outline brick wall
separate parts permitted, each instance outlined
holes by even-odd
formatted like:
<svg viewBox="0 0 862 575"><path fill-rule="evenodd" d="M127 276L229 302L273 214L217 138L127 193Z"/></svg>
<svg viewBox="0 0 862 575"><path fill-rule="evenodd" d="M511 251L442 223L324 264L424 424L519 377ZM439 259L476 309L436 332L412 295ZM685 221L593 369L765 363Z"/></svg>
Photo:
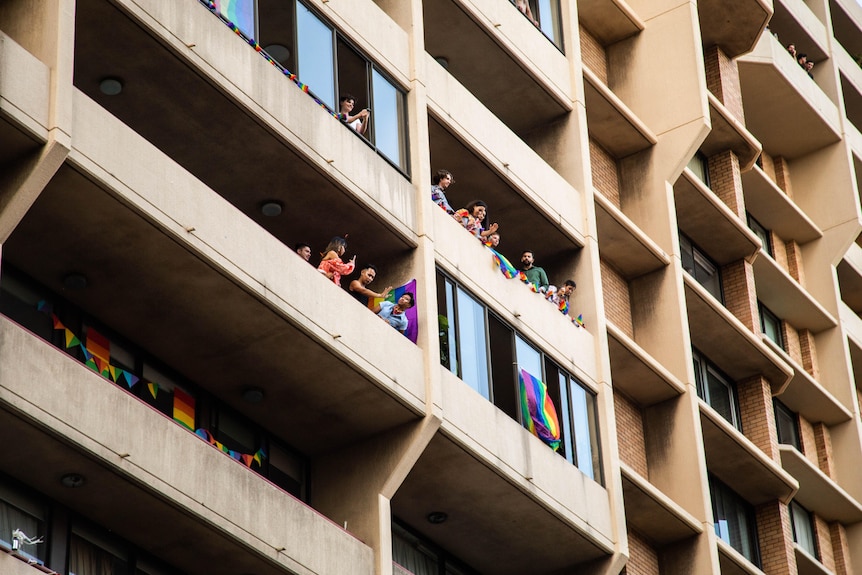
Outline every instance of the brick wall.
<svg viewBox="0 0 862 575"><path fill-rule="evenodd" d="M740 85L738 68L735 60L731 60L717 45L704 50L704 58L707 86L710 91L740 122L744 124L744 115Z"/></svg>
<svg viewBox="0 0 862 575"><path fill-rule="evenodd" d="M802 355L800 341L799 332L786 322L782 320L782 332L784 340L784 347L790 357L800 365L802 365Z"/></svg>
<svg viewBox="0 0 862 575"><path fill-rule="evenodd" d="M829 525L825 520L815 514L812 514L814 519L814 535L820 560L824 567L833 572L835 571L835 560Z"/></svg>
<svg viewBox="0 0 862 575"><path fill-rule="evenodd" d="M725 307L747 327L756 334L760 334L760 326L755 289L753 268L751 264L743 260L740 260L721 267L721 273L722 287Z"/></svg>
<svg viewBox="0 0 862 575"><path fill-rule="evenodd" d="M615 159L594 140L590 137L589 142L589 146L593 186L606 198L612 202L619 209L620 207L620 182L618 168Z"/></svg>
<svg viewBox="0 0 862 575"><path fill-rule="evenodd" d="M773 248L773 252L772 256L775 262L784 270L788 270L787 253L785 244L787 243L779 236L773 232L770 231L770 236Z"/></svg>
<svg viewBox="0 0 862 575"><path fill-rule="evenodd" d="M603 260L600 260L603 296L606 316L630 338L634 338L630 294L628 284L620 274Z"/></svg>
<svg viewBox="0 0 862 575"><path fill-rule="evenodd" d="M834 478L834 464L830 430L823 422L813 423L813 428L818 464L821 470L829 477Z"/></svg>
<svg viewBox="0 0 862 575"><path fill-rule="evenodd" d="M607 85L608 81L608 67L606 50L592 34L582 26L579 27L582 62L588 67Z"/></svg>
<svg viewBox="0 0 862 575"><path fill-rule="evenodd" d="M815 465L819 465L815 435L813 426L804 416L800 415L798 417L800 441L802 452L810 462Z"/></svg>
<svg viewBox="0 0 862 575"><path fill-rule="evenodd" d="M745 220L745 208L741 175L738 157L730 150L726 150L708 157L708 170L711 190L739 217Z"/></svg>
<svg viewBox="0 0 862 575"><path fill-rule="evenodd" d="M798 244L795 241L791 240L785 243L785 249L787 260L787 272L803 286L805 285L805 281L801 250Z"/></svg>
<svg viewBox="0 0 862 575"><path fill-rule="evenodd" d="M762 169L767 176L774 182L776 178L775 173L775 167L773 162L773 158L764 151L761 154L761 159Z"/></svg>
<svg viewBox="0 0 862 575"><path fill-rule="evenodd" d="M830 530L834 561L835 561L835 567L834 571L836 575L850 575L853 571L850 561L850 552L846 532L843 525L837 522L830 524Z"/></svg>
<svg viewBox="0 0 862 575"><path fill-rule="evenodd" d="M657 552L649 543L646 539L637 532L629 529L628 534L629 551L630 557L626 567L626 575L659 575L659 564Z"/></svg>
<svg viewBox="0 0 862 575"><path fill-rule="evenodd" d="M615 390L613 391L616 426L619 446L620 459L644 478L648 478L648 468L646 454L643 420L643 415L639 407L624 395Z"/></svg>
<svg viewBox="0 0 862 575"><path fill-rule="evenodd" d="M820 379L819 365L816 351L814 335L808 329L803 329L798 332L801 356L801 365L810 375L816 379Z"/></svg>
<svg viewBox="0 0 862 575"><path fill-rule="evenodd" d="M758 532L758 541L761 555L762 571L770 575L795 575L797 572L795 554L793 550L791 525L788 506L777 501L772 501L760 505L756 509L756 516Z"/></svg>
<svg viewBox="0 0 862 575"><path fill-rule="evenodd" d="M761 376L756 376L737 383L737 388L740 410L741 421L745 436L749 439L768 456L780 464L780 455L778 444L771 389L769 382Z"/></svg>
<svg viewBox="0 0 862 575"><path fill-rule="evenodd" d="M786 160L783 157L777 156L773 158L773 163L775 176L774 180L777 186L787 194L791 198L793 197L792 188L790 180L789 166Z"/></svg>

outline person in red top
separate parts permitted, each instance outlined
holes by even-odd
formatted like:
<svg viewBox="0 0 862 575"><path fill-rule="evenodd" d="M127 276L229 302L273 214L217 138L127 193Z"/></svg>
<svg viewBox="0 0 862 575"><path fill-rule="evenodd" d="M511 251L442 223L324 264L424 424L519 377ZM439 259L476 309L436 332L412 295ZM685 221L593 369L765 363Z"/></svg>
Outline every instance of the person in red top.
<svg viewBox="0 0 862 575"><path fill-rule="evenodd" d="M341 237L334 237L330 241L322 255L322 260L318 267L318 271L330 278L335 284L341 286L340 282L342 275L349 275L354 271L356 255L354 255L348 263L344 263L341 258L346 251L346 240Z"/></svg>

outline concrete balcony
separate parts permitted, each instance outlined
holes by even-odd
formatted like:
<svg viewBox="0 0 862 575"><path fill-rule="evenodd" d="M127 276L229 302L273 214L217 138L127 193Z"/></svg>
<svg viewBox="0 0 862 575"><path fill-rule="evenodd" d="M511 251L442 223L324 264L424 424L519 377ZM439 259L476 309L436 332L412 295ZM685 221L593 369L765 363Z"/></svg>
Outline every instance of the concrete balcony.
<svg viewBox="0 0 862 575"><path fill-rule="evenodd" d="M572 91L571 73L566 56L510 3L497 0L440 0L433 2L424 2L425 48L431 58L445 58L448 63L448 72L471 92L495 115L513 131L521 136L572 110L572 102L577 99Z"/></svg>
<svg viewBox="0 0 862 575"><path fill-rule="evenodd" d="M855 0L830 0L832 23L832 29L835 37L846 51L853 54L862 54L862 9ZM833 43L833 51L838 47Z"/></svg>
<svg viewBox="0 0 862 575"><path fill-rule="evenodd" d="M253 572L268 575L281 575L287 570L301 574L368 575L374 572L372 550L346 531L197 437L89 368L6 319L0 317L0 362L4 367L0 398L0 436L6 444L27 447L10 451L0 464L1 470L88 518L97 522L150 553L188 572ZM58 478L71 471L85 476L86 484L78 489L65 488ZM117 514L117 502L122 502L123 512ZM24 572L16 566L7 573Z"/></svg>
<svg viewBox="0 0 862 575"><path fill-rule="evenodd" d="M643 407L647 407L683 394L686 386L618 327L608 320L607 325L608 339L613 385L621 390Z"/></svg>
<svg viewBox="0 0 862 575"><path fill-rule="evenodd" d="M827 29L825 25L814 13L805 0L773 0L774 6L774 13L769 23L770 31L778 36L784 46L790 43L795 43L799 53L806 53L809 59L816 62L822 62L830 53Z"/></svg>
<svg viewBox="0 0 862 575"><path fill-rule="evenodd" d="M701 351L735 382L760 374L769 381L775 395L785 388L794 371L768 346L737 319L713 297L693 278L688 273L683 273L686 304L692 345Z"/></svg>
<svg viewBox="0 0 862 575"><path fill-rule="evenodd" d="M801 244L820 238L823 234L817 225L798 206L784 191L780 189L760 167L755 165L751 170L743 173L742 177L746 208L765 228L773 231L785 240L793 240Z"/></svg>
<svg viewBox="0 0 862 575"><path fill-rule="evenodd" d="M507 575L534 573L538 575L577 570L575 566L610 554L613 550L614 532L608 492L601 485L590 479L462 381L441 367L443 419L439 433L433 438L392 500L392 513L480 572ZM443 511L450 516L444 524L433 525L425 518L430 511ZM542 534L538 537L524 537L524 533ZM541 565L535 562L538 553L542 558Z"/></svg>
<svg viewBox="0 0 862 575"><path fill-rule="evenodd" d="M825 567L822 563L812 556L806 551L800 547L798 543L793 543L794 553L796 559L798 575L833 575L831 571Z"/></svg>
<svg viewBox="0 0 862 575"><path fill-rule="evenodd" d="M36 563L30 564L28 558L22 555L14 553L9 549L0 546L0 571L6 575L38 575L45 573L52 575L59 575L53 571Z"/></svg>
<svg viewBox="0 0 862 575"><path fill-rule="evenodd" d="M730 208L687 167L674 184L674 197L677 215L677 224L680 230L702 249L720 266L742 259L750 260L760 251L760 240Z"/></svg>
<svg viewBox="0 0 862 575"><path fill-rule="evenodd" d="M792 160L840 140L840 116L837 107L822 90L805 72L787 52L785 47L771 35L763 35L752 53L740 58L738 63L747 127L771 155L784 157Z"/></svg>
<svg viewBox="0 0 862 575"><path fill-rule="evenodd" d="M644 23L630 6L623 0L583 0L577 3L578 16L580 23L590 31L604 47L637 34L644 29Z"/></svg>
<svg viewBox="0 0 862 575"><path fill-rule="evenodd" d="M584 64L583 68L586 110L590 136L615 157L622 158L653 146L657 141L656 135L629 108L625 103L610 90L594 72Z"/></svg>
<svg viewBox="0 0 862 575"><path fill-rule="evenodd" d="M516 239L518 246L530 246L541 251L544 263L557 259L565 252L583 245L586 233L583 194L575 189L450 74L429 57L425 60L429 71L428 101L431 118L429 125L432 166L446 168L454 174L456 183L446 192L454 208L462 207L474 198L488 202L490 219L499 223L502 237ZM427 191L423 189L422 200L427 201Z"/></svg>
<svg viewBox="0 0 862 575"><path fill-rule="evenodd" d="M726 150L732 150L739 159L740 167L743 172L751 168L761 151L761 145L757 140L735 116L710 92L707 92L710 111L710 119L712 128L699 150L708 157Z"/></svg>
<svg viewBox="0 0 862 575"><path fill-rule="evenodd" d="M778 397L787 407L801 415L811 422L822 422L830 426L847 421L852 418L852 414L830 391L825 388L797 363L782 349L773 342L764 336L762 341L787 362L792 368L794 373L787 386Z"/></svg>
<svg viewBox="0 0 862 575"><path fill-rule="evenodd" d="M263 229L81 93L75 100L75 144L68 162L54 178L2 248L4 259L49 289L62 295L168 365L180 367L185 375L310 456L421 418L426 406L421 350L374 316ZM269 400L260 410L240 401L241 383L249 381L264 390ZM68 292L61 281L71 269L89 278L86 290ZM328 413L332 424L319 429L319 413Z"/></svg>
<svg viewBox="0 0 862 575"><path fill-rule="evenodd" d="M593 196L596 204L596 216L600 255L615 267L625 279L629 280L662 268L670 264L670 256L663 250L618 208L600 192L596 191Z"/></svg>
<svg viewBox="0 0 862 575"><path fill-rule="evenodd" d="M799 487L798 481L765 454L738 430L702 400L699 400L700 413L707 467L710 472L714 474L748 502L755 506L768 501L777 499L785 503L789 502Z"/></svg>
<svg viewBox="0 0 862 575"><path fill-rule="evenodd" d="M589 327L595 323L592 309L583 304L576 290L570 301L570 318L561 314L555 305L550 304L540 295L532 292L521 281L503 276L488 250L441 209L434 209L436 259L439 266L479 299L492 311L555 359L560 366L579 378L582 382L596 390L600 379L596 360L598 343ZM581 329L572 324L571 318L580 313L582 308L589 329ZM554 285L562 284L551 268L545 268Z"/></svg>
<svg viewBox="0 0 862 575"><path fill-rule="evenodd" d="M625 464L621 464L624 497L627 523L642 532L649 535L650 539L660 546L683 540L703 533L704 528L702 523L644 478Z"/></svg>
<svg viewBox="0 0 862 575"><path fill-rule="evenodd" d="M852 244L837 267L838 281L840 290L841 298L846 305L857 314L862 314L862 248L857 244Z"/></svg>
<svg viewBox="0 0 862 575"><path fill-rule="evenodd" d="M722 575L766 575L762 571L727 543L721 539L717 539L719 562Z"/></svg>
<svg viewBox="0 0 862 575"><path fill-rule="evenodd" d="M48 67L7 35L0 32L0 68L3 72L0 76L0 163L6 165L32 154L48 139L49 117L50 71Z"/></svg>
<svg viewBox="0 0 862 575"><path fill-rule="evenodd" d="M836 326L837 322L835 318L774 260L763 251L754 261L753 266L757 288L757 297L774 313L780 318L784 319L797 329L807 329L813 332L817 333Z"/></svg>
<svg viewBox="0 0 862 575"><path fill-rule="evenodd" d="M760 37L773 12L772 0L737 0L730 2L719 0L700 1L697 6L701 29L702 43L705 46L719 45L730 58L734 58L751 50ZM726 16L731 13L735 16L732 20Z"/></svg>
<svg viewBox="0 0 862 575"><path fill-rule="evenodd" d="M838 521L844 524L851 524L862 521L862 505L806 457L792 446L786 445L780 445L782 467L799 481L799 490L794 497L796 501L828 522Z"/></svg>
<svg viewBox="0 0 862 575"><path fill-rule="evenodd" d="M76 6L75 85L90 97L288 245L303 240L321 248L336 230L356 238L351 247L373 261L396 261L415 229L415 192L410 182L363 140L328 113L197 1L178 2L85 0ZM376 50L395 80L407 85L405 32L392 23ZM122 76L124 91L116 97L103 95L97 86L104 76ZM260 215L261 203L276 200L289 207L277 222ZM350 223L351 229L322 230L318 218L308 217L326 206L328 221ZM402 236L395 245L378 239L378 234ZM146 52L147 58L127 57Z"/></svg>

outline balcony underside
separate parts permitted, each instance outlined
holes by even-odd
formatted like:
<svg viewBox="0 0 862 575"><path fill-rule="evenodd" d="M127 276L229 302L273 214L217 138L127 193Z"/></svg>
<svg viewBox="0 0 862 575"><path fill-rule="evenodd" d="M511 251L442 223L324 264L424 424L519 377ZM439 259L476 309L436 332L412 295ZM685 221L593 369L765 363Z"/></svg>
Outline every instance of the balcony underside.
<svg viewBox="0 0 862 575"><path fill-rule="evenodd" d="M169 503L148 491L145 486L121 477L92 458L71 447L62 440L4 409L0 409L0 438L6 446L20 446L9 450L0 463L0 470L139 546L148 552L188 572L220 574L237 573L256 573L262 575L284 575L284 568L256 554L232 539L218 527L205 523L178 505ZM86 478L86 483L82 488L70 489L61 485L60 478L71 471ZM164 425L175 425L165 419ZM190 436L189 441L200 441Z"/></svg>
<svg viewBox="0 0 862 575"><path fill-rule="evenodd" d="M644 24L624 0L581 0L577 5L579 20L605 47L638 33L644 29Z"/></svg>
<svg viewBox="0 0 862 575"><path fill-rule="evenodd" d="M508 51L479 24L459 6L460 2L452 0L437 0L423 3L425 30L425 50L435 58L447 58L449 72L511 129L522 137L534 128L539 127L568 112L570 108L544 88L539 80L522 67Z"/></svg>
<svg viewBox="0 0 862 575"><path fill-rule="evenodd" d="M702 42L704 47L719 45L728 57L734 58L749 51L753 48L773 13L771 0L700 0L697 4L701 25Z"/></svg>
<svg viewBox="0 0 862 575"><path fill-rule="evenodd" d="M552 510L546 508L445 436L438 434L423 453L392 501L393 514L480 572L502 575L520 575L526 573L541 575L569 571L575 565L607 555L582 532L560 519ZM449 515L447 522L437 525L429 523L426 518L429 512L442 511Z"/></svg>
<svg viewBox="0 0 862 575"><path fill-rule="evenodd" d="M695 518L634 471L622 464L622 480L626 511L627 522L644 534L652 541L660 546L679 541L703 533L703 527Z"/></svg>
<svg viewBox="0 0 862 575"><path fill-rule="evenodd" d="M51 290L58 293L164 363L182 370L183 375L309 454L331 449L414 419L417 415L350 365L357 361L341 354L314 332L314 308L289 320L215 268L215 263L205 261L68 165L56 175L3 247L3 258ZM283 267L294 267L298 282L308 281L307 290L315 290L346 306L354 306L353 300L285 248ZM267 396L264 404L250 405L239 401L245 385L261 387ZM85 274L89 287L79 291L66 291L61 280L72 271ZM241 237L242 216L238 212L234 233ZM275 242L259 228L260 250L266 241ZM370 313L358 308L355 313L367 313L369 322L376 321ZM320 426L321 417L330 423ZM282 289L271 285L275 293Z"/></svg>
<svg viewBox="0 0 862 575"><path fill-rule="evenodd" d="M379 165L382 175L376 186L404 179L347 127L342 129L345 142L327 143L308 141L301 145L287 139L294 135L276 122L265 123L203 75L133 19L106 0L82 0L76 3L75 86L289 246L303 240L319 252L332 236L350 233L352 250L377 263L400 258L408 245L389 226L379 221L386 217L362 206L364 198L357 198L338 186L335 174L319 156L343 149L353 157L324 157L337 169L352 170L345 162L361 159ZM283 91L291 114L304 117L295 130L328 122L339 124L275 68L262 61L259 82ZM214 35L226 34L225 51L255 52L200 5L201 18L212 21L205 31ZM99 81L108 76L122 77L124 89L118 96L106 96L99 91ZM266 201L279 201L286 207L279 218L265 218L259 208ZM248 72L220 70L212 73L237 73L242 80ZM146 53L146 59L132 56ZM210 71L204 62L201 70Z"/></svg>
<svg viewBox="0 0 862 575"><path fill-rule="evenodd" d="M21 130L11 119L7 118L4 114L0 114L0 167L5 171L11 166L20 162L30 156L34 156L42 146L30 135Z"/></svg>
<svg viewBox="0 0 862 575"><path fill-rule="evenodd" d="M817 226L766 174L759 166L755 166L750 170L743 173L742 177L746 207L762 226L773 231L784 240L794 240L801 245L819 238L823 235Z"/></svg>

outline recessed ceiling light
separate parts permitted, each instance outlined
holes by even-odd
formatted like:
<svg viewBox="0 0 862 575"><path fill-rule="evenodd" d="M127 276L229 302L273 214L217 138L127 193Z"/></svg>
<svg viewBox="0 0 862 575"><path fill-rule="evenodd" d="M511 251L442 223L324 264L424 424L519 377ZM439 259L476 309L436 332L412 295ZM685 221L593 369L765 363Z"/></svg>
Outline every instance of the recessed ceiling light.
<svg viewBox="0 0 862 575"><path fill-rule="evenodd" d="M264 49L269 56L276 60L280 63L285 64L289 60L290 56L290 50L286 46L279 44L270 44L272 45L265 46Z"/></svg>
<svg viewBox="0 0 862 575"><path fill-rule="evenodd" d="M109 96L119 95L123 89L123 83L120 79L112 77L108 77L101 80L99 84L99 88L102 93Z"/></svg>
<svg viewBox="0 0 862 575"><path fill-rule="evenodd" d="M78 473L67 473L61 477L61 481L62 485L68 488L78 488L83 486L86 482L86 478Z"/></svg>
<svg viewBox="0 0 862 575"><path fill-rule="evenodd" d="M448 519L448 514L444 512L437 511L429 513L426 517L429 523L436 524L441 524Z"/></svg>
<svg viewBox="0 0 862 575"><path fill-rule="evenodd" d="M262 402L265 396L264 392L262 389L255 387L248 387L243 390L242 395L243 400L249 403L255 404Z"/></svg>
<svg viewBox="0 0 862 575"><path fill-rule="evenodd" d="M260 209L262 214L268 217L274 217L278 216L282 213L283 209L283 203L276 201L267 201L261 205Z"/></svg>
<svg viewBox="0 0 862 575"><path fill-rule="evenodd" d="M79 291L88 287L88 282L87 277L80 273L75 272L67 274L63 279L62 282L65 288L72 291Z"/></svg>

